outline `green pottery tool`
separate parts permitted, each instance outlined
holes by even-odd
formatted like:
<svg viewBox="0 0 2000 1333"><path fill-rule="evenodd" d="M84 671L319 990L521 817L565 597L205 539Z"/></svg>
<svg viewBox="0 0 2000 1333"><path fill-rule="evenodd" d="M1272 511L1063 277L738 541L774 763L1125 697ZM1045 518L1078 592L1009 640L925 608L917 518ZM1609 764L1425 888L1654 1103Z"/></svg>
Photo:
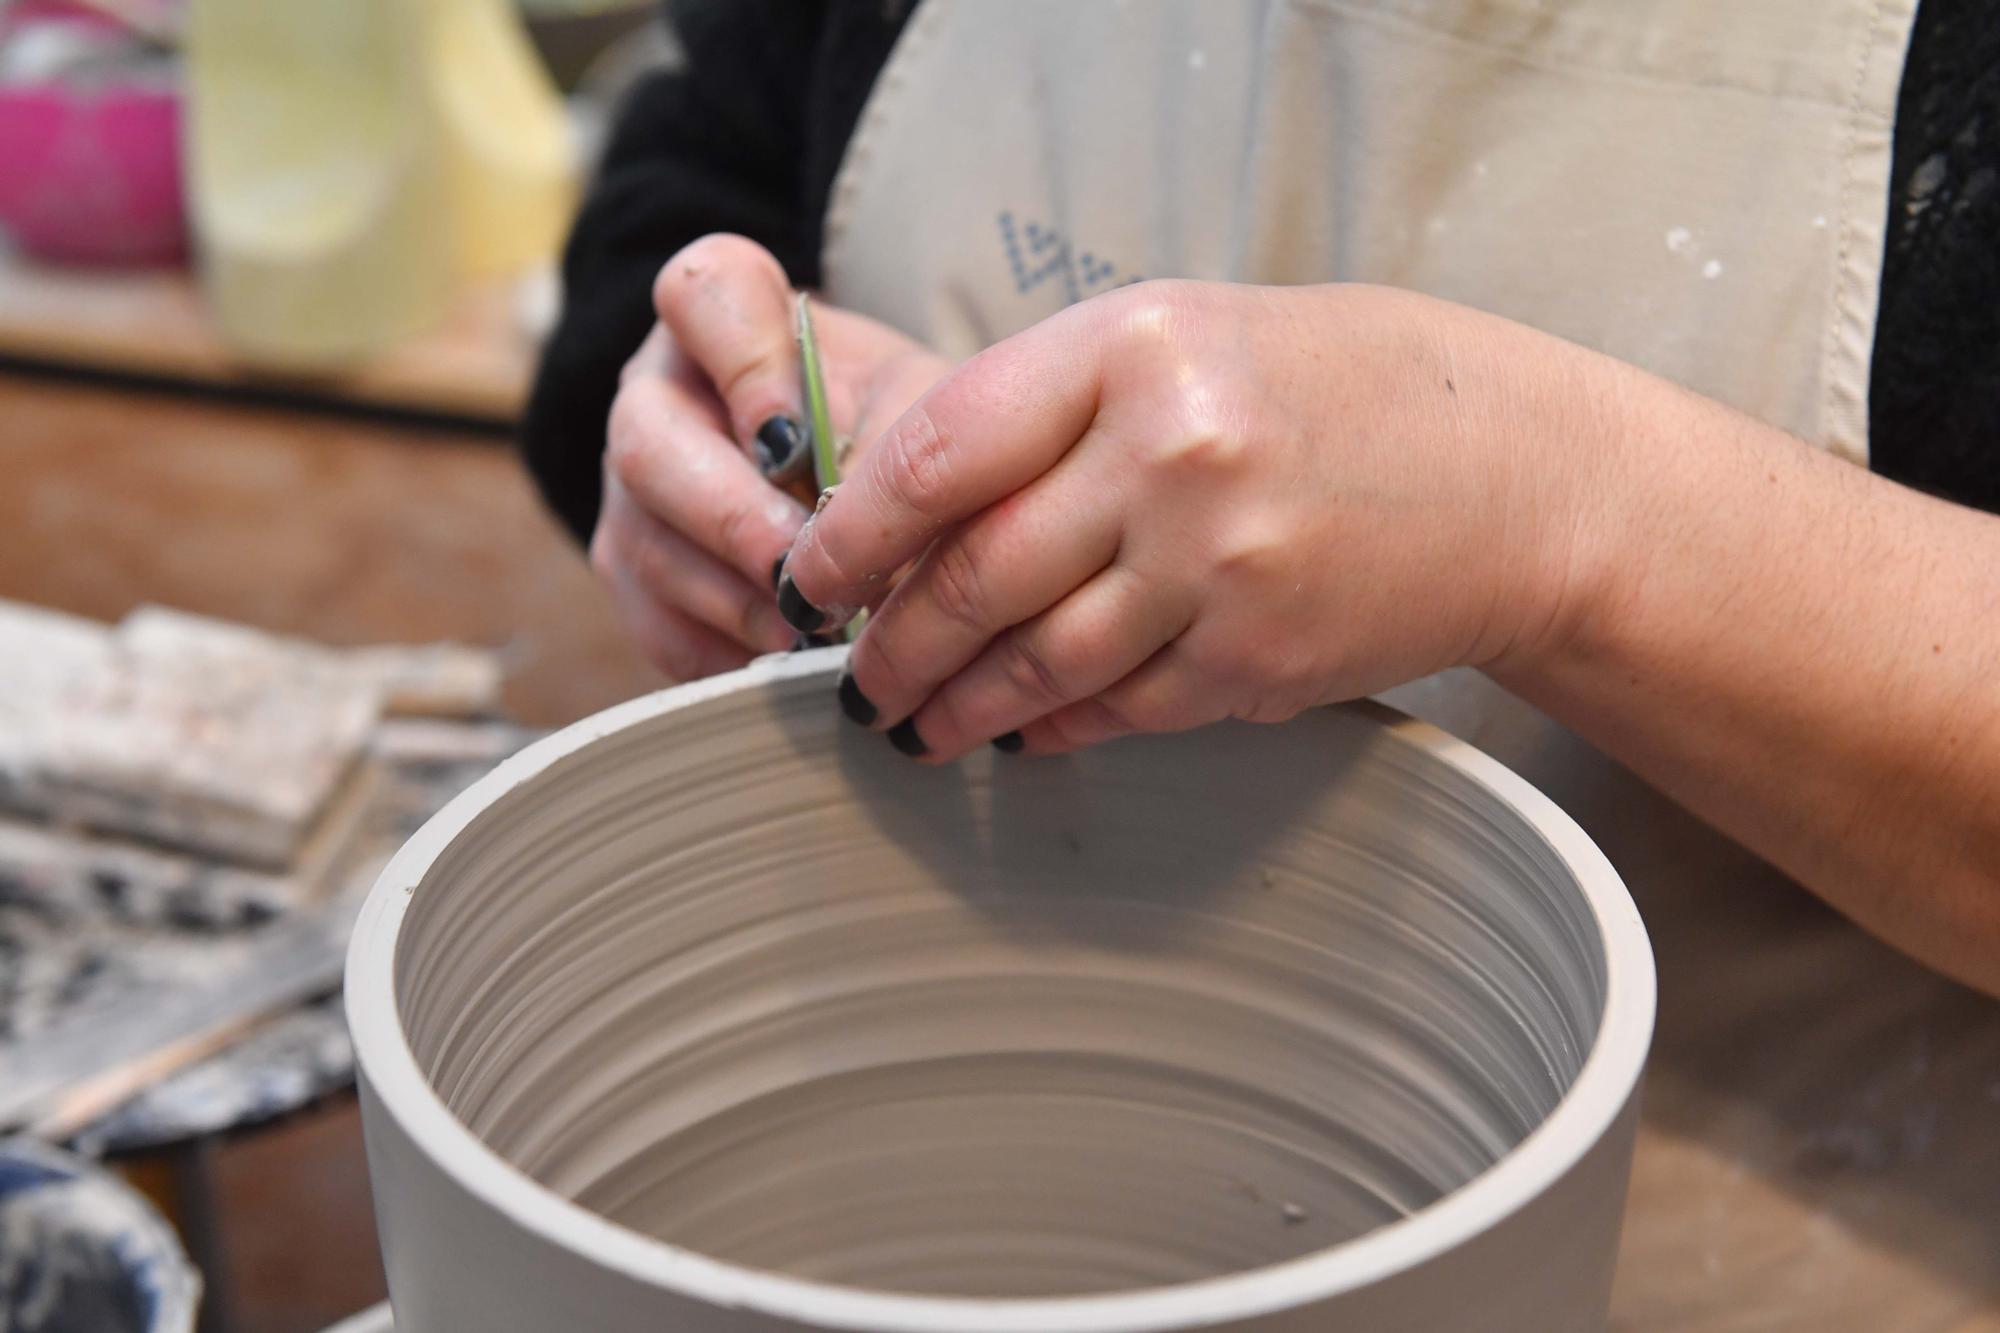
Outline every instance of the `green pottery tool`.
<svg viewBox="0 0 2000 1333"><path fill-rule="evenodd" d="M840 480L840 450L830 417L824 374L810 312L810 297L801 291L797 298L796 337L799 347L807 420L806 424L815 480L820 504ZM865 616L865 611L848 623L843 631L849 642L857 636Z"/></svg>

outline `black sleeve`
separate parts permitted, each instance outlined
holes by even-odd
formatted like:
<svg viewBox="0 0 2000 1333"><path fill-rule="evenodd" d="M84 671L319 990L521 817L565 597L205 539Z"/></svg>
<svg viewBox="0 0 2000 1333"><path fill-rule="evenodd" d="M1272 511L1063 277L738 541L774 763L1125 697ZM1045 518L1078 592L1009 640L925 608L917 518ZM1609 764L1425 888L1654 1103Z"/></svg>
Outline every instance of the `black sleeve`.
<svg viewBox="0 0 2000 1333"><path fill-rule="evenodd" d="M601 502L600 456L619 371L654 322L649 290L661 265L684 244L711 231L732 231L754 238L773 252L797 285L817 282L820 219L804 200L805 95L824 8L806 0L727 0L723 3L670 3L668 18L686 58L675 67L652 74L635 88L618 117L607 151L568 241L563 260L563 311L538 368L519 436L524 458L552 509L578 538L587 540Z"/></svg>
<svg viewBox="0 0 2000 1333"><path fill-rule="evenodd" d="M1989 0L1921 0L1909 44L1894 131L1890 201L1871 384L1870 456L1872 468L1886 476L1973 507L2000 512L2000 29Z"/></svg>

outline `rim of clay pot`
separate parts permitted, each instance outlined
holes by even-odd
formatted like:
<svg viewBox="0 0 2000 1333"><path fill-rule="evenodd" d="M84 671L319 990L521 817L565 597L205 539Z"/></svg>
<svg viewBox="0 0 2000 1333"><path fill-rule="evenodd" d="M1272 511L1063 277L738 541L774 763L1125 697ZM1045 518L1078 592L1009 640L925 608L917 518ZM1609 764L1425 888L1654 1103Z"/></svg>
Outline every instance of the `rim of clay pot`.
<svg viewBox="0 0 2000 1333"><path fill-rule="evenodd" d="M358 916L345 971L346 1004L359 1064L372 1090L405 1133L458 1184L526 1232L632 1279L705 1301L833 1329L917 1333L1158 1333L1265 1315L1373 1283L1469 1241L1537 1198L1601 1138L1636 1088L1650 1041L1656 997L1653 955L1642 921L1618 874L1579 826L1532 785L1490 757L1428 724L1374 704L1391 733L1473 779L1541 836L1580 886L1604 951L1606 986L1600 1026L1582 1068L1552 1112L1512 1150L1473 1180L1402 1220L1310 1255L1215 1278L1125 1292L1046 1298L930 1297L839 1286L743 1267L639 1234L563 1198L500 1157L454 1116L421 1073L398 1016L393 965L400 931L414 893L440 854L495 800L581 748L638 723L746 688L836 671L847 649L831 648L757 660L743 669L629 701L571 725L523 749L467 789L421 827L384 869Z"/></svg>

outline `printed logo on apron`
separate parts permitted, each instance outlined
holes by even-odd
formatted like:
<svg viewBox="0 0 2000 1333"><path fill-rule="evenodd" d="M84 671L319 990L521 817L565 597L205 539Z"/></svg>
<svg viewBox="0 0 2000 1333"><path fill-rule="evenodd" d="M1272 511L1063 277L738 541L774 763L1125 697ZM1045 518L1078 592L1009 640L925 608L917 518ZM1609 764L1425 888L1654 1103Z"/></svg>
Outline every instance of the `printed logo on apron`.
<svg viewBox="0 0 2000 1333"><path fill-rule="evenodd" d="M1075 301L1147 276L1287 283L1350 280L1405 286L1517 319L1652 370L1859 461L1866 461L1867 378L1886 208L1891 121L1913 4L1841 0L1254 0L1225 4L1186 0L924 0L911 19L861 118L830 200L824 261L829 298L875 314L953 355L966 355Z"/></svg>

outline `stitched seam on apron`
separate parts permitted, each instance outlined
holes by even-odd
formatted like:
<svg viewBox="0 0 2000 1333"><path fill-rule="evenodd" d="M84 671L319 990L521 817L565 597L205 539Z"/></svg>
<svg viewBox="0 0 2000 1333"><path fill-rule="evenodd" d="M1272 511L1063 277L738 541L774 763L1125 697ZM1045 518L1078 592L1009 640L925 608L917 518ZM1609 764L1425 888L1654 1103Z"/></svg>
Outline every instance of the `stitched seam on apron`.
<svg viewBox="0 0 2000 1333"><path fill-rule="evenodd" d="M1304 17L1315 11L1399 32L1447 46L1482 52L1542 71L1573 76L1588 75L1635 84L1677 89L1698 89L1747 95L1765 102L1790 103L1859 114L1859 95L1815 96L1807 93L1774 89L1741 79L1676 78L1661 73L1590 61L1580 57L1563 60L1541 57L1516 45L1479 41L1422 23L1406 15L1389 13L1347 0L1296 0L1296 9Z"/></svg>
<svg viewBox="0 0 2000 1333"><path fill-rule="evenodd" d="M820 261L824 278L826 260L835 247L836 239L845 235L848 214L858 188L854 177L866 168L871 152L870 142L891 112L883 105L896 99L907 83L907 65L916 49L926 44L932 31L942 22L936 16L947 8L950 0L916 0L917 8L904 27L875 81L836 169L822 228Z"/></svg>
<svg viewBox="0 0 2000 1333"><path fill-rule="evenodd" d="M1868 22L1863 26L1852 82L1846 124L1841 146L1840 182L1838 195L1840 210L1840 238L1836 250L1832 309L1822 337L1822 419L1817 444L1838 446L1858 443L1830 438L1841 415L1839 402L1850 391L1841 372L1845 349L1841 334L1851 312L1859 284L1851 264L1858 237L1855 160L1858 152L1868 69L1875 52L1883 14L1882 0L1870 0ZM1865 422L1867 362L1864 356L1860 370L1862 405ZM1865 434L1858 444L1862 452L1860 462L1866 465L1867 439Z"/></svg>

